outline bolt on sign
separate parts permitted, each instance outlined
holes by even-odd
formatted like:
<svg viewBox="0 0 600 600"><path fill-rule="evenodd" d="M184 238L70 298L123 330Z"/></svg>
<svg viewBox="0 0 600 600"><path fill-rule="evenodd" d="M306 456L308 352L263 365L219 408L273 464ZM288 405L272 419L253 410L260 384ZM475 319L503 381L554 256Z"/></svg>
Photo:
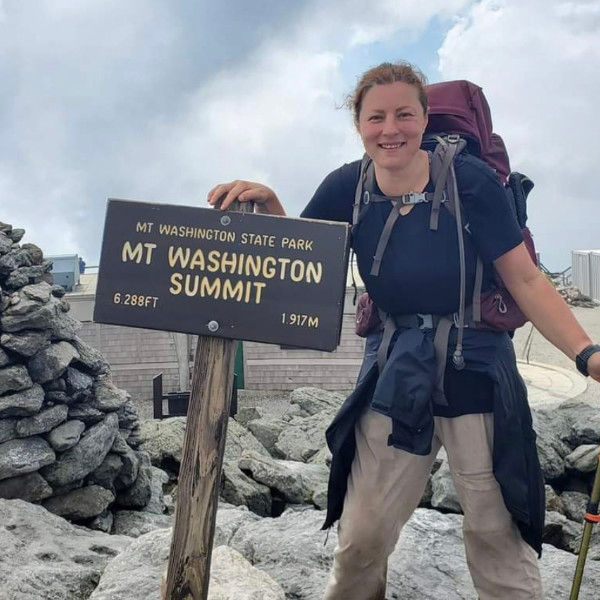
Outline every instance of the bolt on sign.
<svg viewBox="0 0 600 600"><path fill-rule="evenodd" d="M334 350L339 343L345 291L349 228L347 224L200 208L109 199L107 209L94 312L95 322L287 345L329 351Z"/></svg>

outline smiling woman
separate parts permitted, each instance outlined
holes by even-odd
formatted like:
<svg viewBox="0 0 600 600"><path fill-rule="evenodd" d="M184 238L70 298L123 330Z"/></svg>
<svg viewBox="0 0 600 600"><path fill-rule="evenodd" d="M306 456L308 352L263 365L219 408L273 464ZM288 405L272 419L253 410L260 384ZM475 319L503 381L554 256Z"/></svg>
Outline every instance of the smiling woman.
<svg viewBox="0 0 600 600"><path fill-rule="evenodd" d="M521 228L510 208L502 182L486 162L464 150L464 141L454 131L436 130L432 148L422 142L428 126L425 77L407 63L384 63L364 73L348 103L365 149L364 158L342 166L327 175L300 216L305 218L343 221L352 225L352 243L363 282L383 321L369 333L356 389L343 405L326 434L332 457L325 528L339 519L338 542L324 600L385 599L387 561L403 527L420 500L438 450L445 446L453 479L464 513L464 543L472 579L480 599L540 600L543 593L535 555L541 551L544 511L544 489L525 386L518 373L513 346L507 330L479 328L477 318L465 317L465 297L472 298L469 315L480 299L472 290L492 291L498 272L521 309L544 335L571 357L582 353L591 376L600 381L600 357L564 302L536 268L525 249ZM213 206L224 194L223 208L234 199L257 201L267 212L284 213L275 191L260 184L240 180L216 186L208 196Z"/></svg>

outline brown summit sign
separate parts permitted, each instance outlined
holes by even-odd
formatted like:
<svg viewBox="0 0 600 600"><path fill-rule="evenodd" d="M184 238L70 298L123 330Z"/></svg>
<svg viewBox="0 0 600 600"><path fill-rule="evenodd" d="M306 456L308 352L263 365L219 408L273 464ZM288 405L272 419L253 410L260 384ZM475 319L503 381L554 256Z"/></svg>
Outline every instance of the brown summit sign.
<svg viewBox="0 0 600 600"><path fill-rule="evenodd" d="M348 247L348 228L346 224L277 217L248 213L110 199L108 203L94 313L96 322L280 344L331 351L338 345L342 319Z"/></svg>

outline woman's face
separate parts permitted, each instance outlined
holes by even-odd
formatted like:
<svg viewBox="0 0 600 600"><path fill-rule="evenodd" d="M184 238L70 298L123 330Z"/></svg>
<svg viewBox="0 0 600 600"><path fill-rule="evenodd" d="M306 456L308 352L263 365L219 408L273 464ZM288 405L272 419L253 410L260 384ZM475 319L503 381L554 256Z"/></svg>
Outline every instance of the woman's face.
<svg viewBox="0 0 600 600"><path fill-rule="evenodd" d="M420 148L423 133L427 124L427 117L419 100L417 87L403 82L375 85L364 94L359 118L358 127L366 152L378 167L389 170L402 170L411 162Z"/></svg>

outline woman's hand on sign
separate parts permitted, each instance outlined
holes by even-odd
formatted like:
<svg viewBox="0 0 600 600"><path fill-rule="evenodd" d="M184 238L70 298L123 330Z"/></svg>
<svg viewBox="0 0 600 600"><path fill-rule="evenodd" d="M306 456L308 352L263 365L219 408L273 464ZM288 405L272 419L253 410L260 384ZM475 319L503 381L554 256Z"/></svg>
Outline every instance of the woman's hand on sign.
<svg viewBox="0 0 600 600"><path fill-rule="evenodd" d="M223 199L219 206L221 210L227 209L233 201L237 200L241 202L253 201L256 204L258 212L285 216L285 212L275 192L270 188L259 183L240 180L236 180L231 182L217 185L209 192L207 198L210 205L215 206L222 197Z"/></svg>

